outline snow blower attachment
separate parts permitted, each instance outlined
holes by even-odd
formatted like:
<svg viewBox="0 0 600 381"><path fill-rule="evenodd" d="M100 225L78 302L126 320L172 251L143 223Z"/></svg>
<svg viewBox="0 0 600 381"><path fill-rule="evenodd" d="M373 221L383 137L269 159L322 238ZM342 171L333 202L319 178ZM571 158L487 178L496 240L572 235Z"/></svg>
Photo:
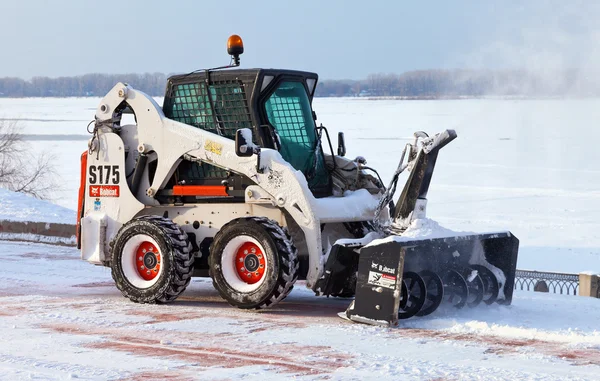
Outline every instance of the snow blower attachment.
<svg viewBox="0 0 600 381"><path fill-rule="evenodd" d="M502 304L510 304L512 298L518 243L515 237L507 233L482 234L430 239L404 239L398 236L393 236L381 243L372 244L361 249L358 268L356 298L346 312L346 316L352 321L381 325L396 325L399 319L432 314L443 302L457 308L474 307L481 303L490 304L496 302Z"/></svg>
<svg viewBox="0 0 600 381"><path fill-rule="evenodd" d="M486 234L468 234L451 232L425 219L426 197L439 150L457 137L453 130L447 130L430 138L423 132L415 132L415 143L407 145L393 179L380 202L375 221L384 238L375 240L362 247L364 241L344 242L334 245L327 262L321 284L325 294L335 294L341 285L329 280L330 276L348 271L343 265L350 258L358 259L358 266L352 267L350 271L358 270L357 278L356 297L346 312L346 317L353 321L381 325L396 325L399 319L429 315L445 302L457 308L478 306L481 302L487 304L498 303L511 304L518 251L518 239L509 232ZM395 209L394 219L388 224L382 224L380 219L381 209L392 200L400 172L410 167L411 172ZM420 239L412 227L412 222L429 222L428 231L438 226L437 238L424 236ZM409 159L407 164L403 163L407 150Z"/></svg>
<svg viewBox="0 0 600 381"><path fill-rule="evenodd" d="M299 278L306 281L306 286L319 295L357 298L347 314L351 320L395 324L398 318L430 314L444 301L456 306L511 301L518 242L510 233L462 235L437 228L435 236L421 236L415 229L424 224L438 225L425 218L426 198L438 152L457 136L451 129L431 137L419 131L413 143L407 145L390 185L386 188L364 158L348 159L343 134L338 134L337 155L325 126L317 126L312 104L318 78L316 73L274 69L238 69L244 48L241 37L233 35L227 43L232 65L169 77L162 108L149 96L120 82L100 101L92 124L92 136L82 157L77 228L82 259L94 264L110 267L115 284L124 296L138 303L171 303L186 289L192 277L211 277L215 289L230 305L246 309L270 308L286 298ZM396 206L393 199L398 179L403 170L411 172ZM134 115L132 124L124 124L127 112Z"/></svg>

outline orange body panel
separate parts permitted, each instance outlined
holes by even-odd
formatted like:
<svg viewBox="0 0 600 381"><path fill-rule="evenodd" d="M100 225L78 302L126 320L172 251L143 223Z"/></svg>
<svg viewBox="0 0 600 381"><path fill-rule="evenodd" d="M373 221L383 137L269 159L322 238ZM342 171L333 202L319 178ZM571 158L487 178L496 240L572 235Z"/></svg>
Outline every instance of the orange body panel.
<svg viewBox="0 0 600 381"><path fill-rule="evenodd" d="M81 163L80 184L78 198L78 207L76 228L76 232L77 248L81 248L81 219L83 216L84 210L85 190L87 171L87 166L88 152L87 150L82 153L81 158Z"/></svg>
<svg viewBox="0 0 600 381"><path fill-rule="evenodd" d="M175 185L173 188L173 195L178 196L201 196L208 197L206 196L221 197L228 197L226 186L222 185Z"/></svg>

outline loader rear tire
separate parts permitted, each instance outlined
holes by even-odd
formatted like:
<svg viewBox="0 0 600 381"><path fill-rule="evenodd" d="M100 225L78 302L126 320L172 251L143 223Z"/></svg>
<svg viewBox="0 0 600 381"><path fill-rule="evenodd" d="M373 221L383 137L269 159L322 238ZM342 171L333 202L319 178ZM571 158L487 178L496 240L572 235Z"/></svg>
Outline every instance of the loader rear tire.
<svg viewBox="0 0 600 381"><path fill-rule="evenodd" d="M123 225L114 239L111 252L111 273L117 287L124 296L137 303L164 303L174 301L186 288L190 282L193 269L194 256L190 251L190 245L187 235L179 226L169 219L157 216L141 216Z"/></svg>
<svg viewBox="0 0 600 381"><path fill-rule="evenodd" d="M214 287L229 304L244 309L261 309L271 307L285 298L291 291L296 280L299 263L296 249L287 230L274 221L263 217L248 217L233 220L225 225L215 236L210 248L209 267Z"/></svg>

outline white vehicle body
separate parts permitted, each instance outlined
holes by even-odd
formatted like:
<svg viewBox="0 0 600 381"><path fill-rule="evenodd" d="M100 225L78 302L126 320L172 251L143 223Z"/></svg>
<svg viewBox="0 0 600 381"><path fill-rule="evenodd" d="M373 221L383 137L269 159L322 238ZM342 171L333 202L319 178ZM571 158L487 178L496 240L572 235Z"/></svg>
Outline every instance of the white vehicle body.
<svg viewBox="0 0 600 381"><path fill-rule="evenodd" d="M144 215L168 216L187 233L194 233L198 246L205 237L213 237L225 223L237 218L248 216L264 216L293 231L298 226L301 234L294 235L294 245L305 248L307 252L300 251L301 255L308 255L307 287L312 288L322 273L328 249L335 241L335 237L324 239L321 230L322 224L373 220L381 195L371 193L364 189L346 193L344 197L315 198L309 189L304 175L286 162L276 150L263 148L260 157L261 171L257 170L257 155L242 157L236 155L234 140L166 118L161 107L149 96L123 83L118 83L100 102L95 115L97 127L89 145L90 149L85 158L85 176L82 180L80 194L84 199L81 215L81 258L97 265L110 265L110 244L122 226L136 217ZM209 203L174 205L160 204L154 197L164 186L184 156L193 158L248 177L255 183L246 189L244 203ZM151 182L146 169L136 193L132 193L127 174L133 171L136 158L141 152L159 162ZM125 102L135 115L136 124L120 126L118 134L113 131L113 119L116 110L123 108ZM350 161L337 156L335 160Z"/></svg>

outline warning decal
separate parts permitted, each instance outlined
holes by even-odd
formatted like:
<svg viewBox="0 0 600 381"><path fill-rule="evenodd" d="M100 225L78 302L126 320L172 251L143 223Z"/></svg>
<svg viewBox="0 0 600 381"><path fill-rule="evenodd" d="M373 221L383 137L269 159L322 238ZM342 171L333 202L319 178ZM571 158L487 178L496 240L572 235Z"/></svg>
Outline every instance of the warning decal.
<svg viewBox="0 0 600 381"><path fill-rule="evenodd" d="M220 144L216 142L210 140L206 140L205 145L205 150L216 154L219 155L223 154L222 153L222 148L223 148L222 144Z"/></svg>
<svg viewBox="0 0 600 381"><path fill-rule="evenodd" d="M369 271L368 284L393 289L395 288L396 281L396 277L392 275L380 273L379 272Z"/></svg>

